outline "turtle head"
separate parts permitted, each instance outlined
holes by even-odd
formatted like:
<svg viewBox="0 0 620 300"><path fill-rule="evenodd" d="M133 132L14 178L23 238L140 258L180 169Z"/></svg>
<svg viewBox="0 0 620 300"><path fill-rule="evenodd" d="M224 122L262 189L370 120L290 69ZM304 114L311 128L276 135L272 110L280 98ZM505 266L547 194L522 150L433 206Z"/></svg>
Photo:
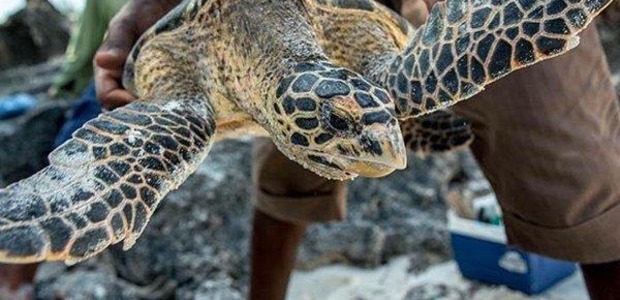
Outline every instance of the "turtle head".
<svg viewBox="0 0 620 300"><path fill-rule="evenodd" d="M359 175L367 177L379 177L387 175L397 169L403 169L406 165L406 150L398 122L395 116L394 105L385 90L372 84L356 73L327 64L305 64L297 65L296 72L282 81L278 89L276 100L272 108L276 126L282 130L275 130L275 140L282 152L312 171L322 176L334 179L350 179Z"/></svg>

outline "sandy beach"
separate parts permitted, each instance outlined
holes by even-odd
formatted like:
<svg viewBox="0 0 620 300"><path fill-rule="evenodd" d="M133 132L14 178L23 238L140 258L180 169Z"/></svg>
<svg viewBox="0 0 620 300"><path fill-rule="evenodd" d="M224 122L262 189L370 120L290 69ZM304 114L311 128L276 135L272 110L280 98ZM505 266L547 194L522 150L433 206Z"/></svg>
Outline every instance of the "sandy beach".
<svg viewBox="0 0 620 300"><path fill-rule="evenodd" d="M375 269L363 269L340 265L323 267L310 272L296 272L293 277L288 296L288 300L438 300L455 300L459 299L478 300L519 300L523 299L546 300L587 300L588 298L583 281L579 273L559 283L543 295L530 297L503 287L497 287L485 285L469 281L462 277L454 261L436 265L418 274L413 274L408 271L410 264L410 259L406 257L399 257L382 267Z"/></svg>

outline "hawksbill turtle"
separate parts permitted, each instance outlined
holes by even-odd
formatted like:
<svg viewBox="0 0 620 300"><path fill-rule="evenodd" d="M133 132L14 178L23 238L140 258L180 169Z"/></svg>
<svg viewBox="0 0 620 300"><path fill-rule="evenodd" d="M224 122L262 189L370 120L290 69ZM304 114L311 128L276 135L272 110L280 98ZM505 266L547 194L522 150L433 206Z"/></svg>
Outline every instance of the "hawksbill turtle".
<svg viewBox="0 0 620 300"><path fill-rule="evenodd" d="M103 114L74 133L73 138L50 154L50 165L36 174L0 191L0 261L18 263L57 260L75 263L90 257L119 242L128 250L140 235L163 197L182 183L205 157L215 140L248 134L270 136L285 155L320 175L335 179L349 179L359 175L374 177L386 175L406 165L406 144L420 152L449 150L470 140L470 133L462 120L445 109L480 92L485 86L515 70L561 54L577 46L579 41L577 35L613 0L448 0L434 7L427 22L417 29L390 10L369 0L186 0L156 24L139 40L126 64L124 84L141 99L122 108ZM406 131L404 140L398 121Z"/></svg>

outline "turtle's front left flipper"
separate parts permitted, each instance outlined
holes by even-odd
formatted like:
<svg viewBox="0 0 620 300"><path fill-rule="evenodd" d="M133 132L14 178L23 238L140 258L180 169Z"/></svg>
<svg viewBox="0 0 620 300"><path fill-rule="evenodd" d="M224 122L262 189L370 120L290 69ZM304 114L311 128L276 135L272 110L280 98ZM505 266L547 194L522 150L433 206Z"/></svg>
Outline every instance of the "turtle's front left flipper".
<svg viewBox="0 0 620 300"><path fill-rule="evenodd" d="M73 263L83 260L100 252L110 245L124 241L125 250L133 245L161 200L167 193L180 185L206 156L212 143L215 130L215 124L212 110L205 101L199 101L195 98L179 101L164 99L135 102L124 107L104 114L86 124L74 134L73 138L50 154L50 165L31 177L16 183L0 191L0 262L26 263L47 260L62 260Z"/></svg>
<svg viewBox="0 0 620 300"><path fill-rule="evenodd" d="M612 0L448 0L434 6L426 24L419 28L406 50L395 58L386 74L383 78L396 102L398 112L405 116L413 117L429 113L469 98L482 90L484 86L518 69L561 54L577 46L579 42L578 35Z"/></svg>
<svg viewBox="0 0 620 300"><path fill-rule="evenodd" d="M405 143L410 151L422 156L434 153L441 153L460 149L469 146L474 138L470 123L464 118L446 110L440 110L428 115L423 116L416 118L411 118L400 122L400 124Z"/></svg>

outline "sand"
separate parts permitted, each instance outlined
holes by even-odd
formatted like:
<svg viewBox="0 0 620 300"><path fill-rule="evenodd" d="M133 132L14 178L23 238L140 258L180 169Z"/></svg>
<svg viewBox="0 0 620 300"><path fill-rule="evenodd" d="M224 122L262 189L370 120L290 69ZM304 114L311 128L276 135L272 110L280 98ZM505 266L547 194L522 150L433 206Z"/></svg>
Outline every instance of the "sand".
<svg viewBox="0 0 620 300"><path fill-rule="evenodd" d="M438 300L457 299L488 300L500 299L505 300L531 299L542 300L588 300L587 293L581 275L577 274L559 283L543 295L531 297L504 287L490 286L480 284L466 280L460 274L454 261L436 265L419 274L407 273L411 261L406 257L400 257L377 269L362 269L341 265L328 266L308 272L296 272L293 276L287 300L413 300L434 299Z"/></svg>

